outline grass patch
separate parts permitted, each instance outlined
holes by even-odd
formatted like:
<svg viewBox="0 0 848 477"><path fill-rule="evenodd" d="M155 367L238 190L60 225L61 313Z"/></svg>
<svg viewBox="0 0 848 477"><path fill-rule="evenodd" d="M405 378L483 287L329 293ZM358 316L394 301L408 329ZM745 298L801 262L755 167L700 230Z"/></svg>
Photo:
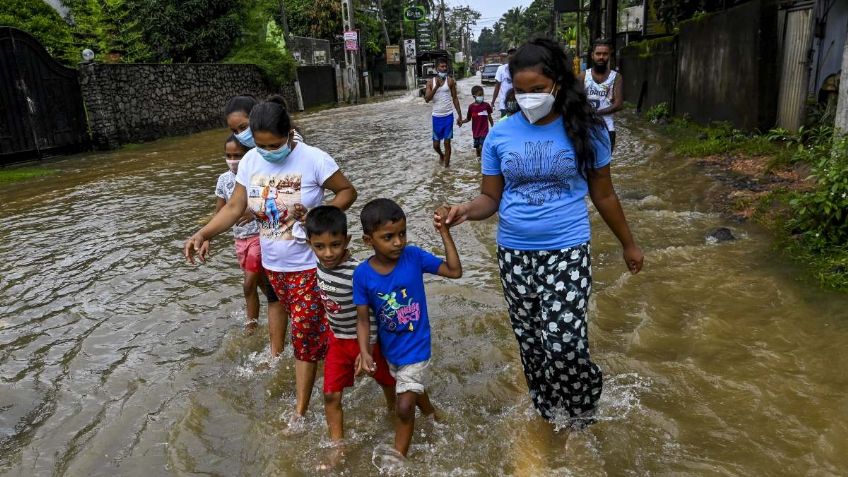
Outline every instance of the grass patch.
<svg viewBox="0 0 848 477"><path fill-rule="evenodd" d="M790 155L787 144L781 141L772 140L763 135L747 134L732 127L729 123L718 122L707 125L700 125L684 119L674 118L665 128L672 141L671 149L675 155L683 157L702 157L732 153L750 156L768 156L784 158Z"/></svg>
<svg viewBox="0 0 848 477"><path fill-rule="evenodd" d="M18 168L0 168L0 184L8 184L51 175L56 174L58 170L39 167L22 167Z"/></svg>

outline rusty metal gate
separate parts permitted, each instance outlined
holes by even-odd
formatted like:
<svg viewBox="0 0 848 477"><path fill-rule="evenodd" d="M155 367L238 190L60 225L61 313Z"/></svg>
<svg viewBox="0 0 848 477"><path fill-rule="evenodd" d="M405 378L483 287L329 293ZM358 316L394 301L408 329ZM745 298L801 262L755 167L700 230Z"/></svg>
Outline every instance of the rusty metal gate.
<svg viewBox="0 0 848 477"><path fill-rule="evenodd" d="M63 66L56 62L36 39L24 31L9 27L0 27L0 165L27 159L43 157L47 155L80 151L88 145L87 126L77 71Z"/></svg>

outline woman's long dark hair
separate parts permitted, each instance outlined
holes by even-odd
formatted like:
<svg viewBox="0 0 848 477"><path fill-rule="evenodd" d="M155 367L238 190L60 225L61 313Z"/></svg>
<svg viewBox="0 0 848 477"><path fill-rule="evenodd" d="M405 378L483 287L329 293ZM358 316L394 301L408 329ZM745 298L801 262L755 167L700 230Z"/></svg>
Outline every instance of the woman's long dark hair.
<svg viewBox="0 0 848 477"><path fill-rule="evenodd" d="M517 72L525 69L538 68L546 76L554 80L560 87L552 109L561 113L566 136L570 139L575 152L578 171L586 178L595 168L596 152L591 141L600 141L603 124L587 100L581 85L573 73L567 56L562 48L550 39L537 38L521 46L513 56L509 64L510 73L513 78Z"/></svg>

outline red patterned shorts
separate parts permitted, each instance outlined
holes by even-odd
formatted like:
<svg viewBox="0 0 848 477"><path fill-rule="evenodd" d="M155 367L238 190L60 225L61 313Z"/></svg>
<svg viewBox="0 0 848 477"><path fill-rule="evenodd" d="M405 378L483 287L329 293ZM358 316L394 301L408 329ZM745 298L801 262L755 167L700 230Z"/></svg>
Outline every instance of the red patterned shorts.
<svg viewBox="0 0 848 477"><path fill-rule="evenodd" d="M313 269L296 272L279 272L266 270L269 282L277 295L288 311L290 316L291 339L293 347L295 359L302 361L316 362L324 359L327 353L328 337L331 332L320 296L320 292L317 282L317 270Z"/></svg>

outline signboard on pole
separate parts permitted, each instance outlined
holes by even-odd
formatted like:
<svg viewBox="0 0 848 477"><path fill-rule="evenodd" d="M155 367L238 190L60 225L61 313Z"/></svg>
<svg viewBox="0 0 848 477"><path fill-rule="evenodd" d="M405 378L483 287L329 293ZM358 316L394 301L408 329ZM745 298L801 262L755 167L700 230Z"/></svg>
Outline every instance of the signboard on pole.
<svg viewBox="0 0 848 477"><path fill-rule="evenodd" d="M344 35L345 51L358 51L358 31L345 31Z"/></svg>
<svg viewBox="0 0 848 477"><path fill-rule="evenodd" d="M417 56L416 48L415 39L404 39L404 51L407 64L416 64L416 54Z"/></svg>
<svg viewBox="0 0 848 477"><path fill-rule="evenodd" d="M399 45L386 45L386 64L400 64L400 49Z"/></svg>
<svg viewBox="0 0 848 477"><path fill-rule="evenodd" d="M426 15L424 8L421 6L416 5L408 7L404 10L404 20L416 22L424 19Z"/></svg>

